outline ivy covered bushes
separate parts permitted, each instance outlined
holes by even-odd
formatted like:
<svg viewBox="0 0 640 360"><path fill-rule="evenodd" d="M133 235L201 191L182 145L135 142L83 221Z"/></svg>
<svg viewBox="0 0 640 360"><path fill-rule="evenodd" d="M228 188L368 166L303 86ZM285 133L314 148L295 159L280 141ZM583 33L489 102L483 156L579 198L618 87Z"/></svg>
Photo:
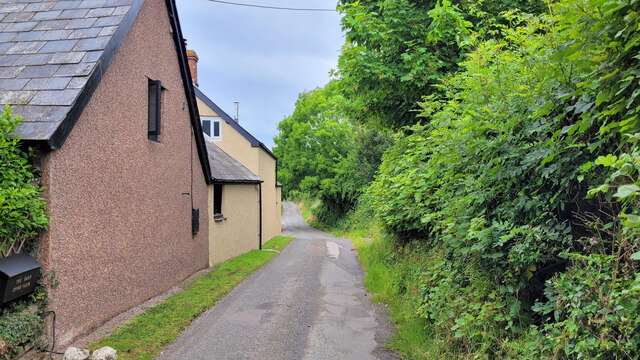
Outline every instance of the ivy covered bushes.
<svg viewBox="0 0 640 360"><path fill-rule="evenodd" d="M377 213L387 231L398 236L400 244L415 241L427 244L426 258L439 259L423 266L420 284L420 302L415 311L443 336L438 345L454 354L465 354L480 358L633 359L640 357L640 244L638 233L640 214L638 207L640 158L638 154L640 94L639 1L598 0L594 1L571 0L549 5L549 13L535 16L515 12L504 14L510 22L501 29L501 36L478 43L462 64L463 70L442 81L443 96L430 96L422 103L423 122L408 129L408 134L386 153L378 177L370 189Z"/></svg>
<svg viewBox="0 0 640 360"><path fill-rule="evenodd" d="M45 325L47 315L45 308L49 300L46 286L56 286L56 281L53 273L47 273L39 282L34 292L21 299L16 300L5 306L0 310L0 359L14 359L23 351L31 347L35 347L44 350L46 343L43 332Z"/></svg>
<svg viewBox="0 0 640 360"><path fill-rule="evenodd" d="M0 113L0 242L1 256L9 255L21 248L21 252L33 252L36 246L35 241L40 231L46 229L48 222L45 200L41 195L42 187L34 183L35 176L34 171L28 161L31 154L21 147L20 139L12 134L20 122L20 118L12 115L11 110L7 105ZM47 290L42 279L34 293L5 305L0 311L0 359L13 359L24 345L28 343L35 346L40 345L45 315L44 309L47 303ZM52 276L46 275L46 279L52 280Z"/></svg>

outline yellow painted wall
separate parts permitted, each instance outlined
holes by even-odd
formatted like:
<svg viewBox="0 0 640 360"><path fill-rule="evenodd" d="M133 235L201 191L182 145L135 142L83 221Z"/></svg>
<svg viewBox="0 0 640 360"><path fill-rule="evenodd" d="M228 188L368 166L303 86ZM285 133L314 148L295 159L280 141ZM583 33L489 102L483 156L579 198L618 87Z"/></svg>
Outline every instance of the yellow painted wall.
<svg viewBox="0 0 640 360"><path fill-rule="evenodd" d="M276 161L267 152L260 148L253 148L259 152L260 167L258 175L263 182L262 187L263 215L263 234L262 239L263 243L275 236L281 235L281 222L280 201L276 185L276 172L275 174Z"/></svg>
<svg viewBox="0 0 640 360"><path fill-rule="evenodd" d="M201 100L197 97L196 96L196 100L198 109L200 116L204 116L219 117L219 114L218 114L210 108Z"/></svg>
<svg viewBox="0 0 640 360"><path fill-rule="evenodd" d="M259 210L258 205L259 193L258 184L224 184L222 191L222 213L225 220L219 221L213 221L214 186L209 184L209 239L209 265L211 266L254 249L258 249L259 241Z"/></svg>
<svg viewBox="0 0 640 360"><path fill-rule="evenodd" d="M281 195L279 189L275 187L276 181L276 161L263 149L259 147L252 147L250 142L230 125L222 119L221 124L221 139L214 140L216 145L246 167L255 174L259 176L262 181L263 227L262 242L265 243L273 237L281 234ZM197 99L198 109L201 116L213 116L215 117L220 116L199 99ZM216 230L216 228L211 228L210 234ZM210 211L214 203L210 203Z"/></svg>
<svg viewBox="0 0 640 360"><path fill-rule="evenodd" d="M221 130L221 139L215 141L215 144L228 154L241 163L256 175L260 176L260 162L259 153L260 149L252 147L250 142L241 134L225 121L223 119Z"/></svg>

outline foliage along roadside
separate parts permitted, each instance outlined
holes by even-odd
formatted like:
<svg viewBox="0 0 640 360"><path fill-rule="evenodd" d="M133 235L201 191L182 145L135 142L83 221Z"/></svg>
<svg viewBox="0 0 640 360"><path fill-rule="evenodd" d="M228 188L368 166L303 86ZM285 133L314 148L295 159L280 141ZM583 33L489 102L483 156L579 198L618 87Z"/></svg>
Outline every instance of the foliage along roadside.
<svg viewBox="0 0 640 360"><path fill-rule="evenodd" d="M399 247L417 242L426 247L426 258L435 259L422 269L418 313L443 335L437 346L482 358L637 358L640 341L640 244L638 240L638 207L640 158L638 148L639 66L640 35L638 31L640 2L608 0L588 1L571 0L550 5L550 13L536 16L509 14L510 24L502 29L503 37L479 43L463 64L464 70L442 82L446 100L427 97L421 115L430 121L412 127L407 135L386 153L379 174L370 191L378 215L387 231L397 235Z"/></svg>
<svg viewBox="0 0 640 360"><path fill-rule="evenodd" d="M15 250L24 241L23 252L34 252L37 234L48 226L45 201L42 195L43 187L34 183L38 176L29 163L29 159L32 155L29 149L23 147L19 138L13 134L22 119L18 116L14 116L9 105L0 111L0 247L3 251L2 257L12 246ZM21 347L28 344L38 347L44 346L42 337L45 318L45 309L48 299L45 283L55 286L55 280L52 273L43 275L34 292L3 307L0 311L0 359L10 359L16 357Z"/></svg>
<svg viewBox="0 0 640 360"><path fill-rule="evenodd" d="M105 346L109 346L117 350L119 359L123 360L132 359L140 360L147 359L154 359L162 350L166 346L176 339L199 315L214 305L248 276L272 259L277 253L273 251L266 251L254 250L214 266L212 270L183 285L184 291L171 296L158 305L145 310L145 313L132 319L120 327L114 330L112 334L105 337L89 346L92 351ZM294 237L276 236L262 246L264 250L282 250Z"/></svg>
<svg viewBox="0 0 640 360"><path fill-rule="evenodd" d="M279 133L274 140L276 145L273 150L278 158L278 178L283 184L283 197L293 199L310 193L322 201L315 214L320 221L328 223L336 221L355 208L358 199L373 178L381 160L382 153L392 145L392 138L387 132L362 127L347 120L346 114L350 106L342 95L337 92L338 82L332 81L324 87L300 94L293 114L280 122L278 126Z"/></svg>
<svg viewBox="0 0 640 360"><path fill-rule="evenodd" d="M496 17L479 17L459 4L443 2L342 1L348 42L339 65L338 91L351 103L345 114L366 128L411 126L400 129L393 147L387 151L373 185L357 197L358 208L368 203L388 234L381 245L372 245L371 257L400 285L387 292L386 302L413 305L413 320L422 321L432 336L421 351L397 345L410 358L475 358L632 359L640 356L640 246L639 235L640 155L639 90L640 65L639 0L570 0L548 4L546 11L527 14L518 2L505 2L513 10ZM465 61L429 80L431 86L411 89L424 96L418 118L409 114L412 105L394 101L393 97L410 99L407 90L415 79L407 78L414 67L421 69L437 51L427 45L420 54L421 40L431 37L466 53ZM453 33L436 34L439 28L415 27L407 16L420 7L432 22L438 15L461 26L452 26ZM358 210L328 223L348 225L350 216L365 216ZM469 30L472 48L460 43ZM390 41L400 35L403 41ZM380 277L381 285L390 282Z"/></svg>
<svg viewBox="0 0 640 360"><path fill-rule="evenodd" d="M459 64L472 49L475 41L500 36L499 29L508 21L500 12L517 9L527 13L537 14L546 11L545 2L540 0L444 1L438 0L338 0L338 9L343 13L342 26L346 36L346 43L343 47L336 72L340 82L338 89L350 105L347 113L350 118L368 126L398 129L418 123L415 115L419 109L418 104L425 95L441 96L440 81L448 76L460 70Z"/></svg>

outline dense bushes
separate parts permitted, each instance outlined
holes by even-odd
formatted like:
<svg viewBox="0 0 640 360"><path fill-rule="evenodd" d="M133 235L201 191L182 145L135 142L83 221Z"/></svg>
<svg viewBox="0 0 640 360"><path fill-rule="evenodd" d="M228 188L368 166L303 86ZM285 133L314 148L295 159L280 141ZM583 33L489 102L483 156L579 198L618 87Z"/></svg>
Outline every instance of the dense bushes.
<svg viewBox="0 0 640 360"><path fill-rule="evenodd" d="M368 185L373 179L381 160L382 154L392 144L391 137L386 132L365 128L348 121L345 115L349 106L337 90L338 83L334 81L321 88L300 94L294 113L280 122L278 126L279 134L274 140L276 144L274 151L279 160L278 167L278 179L283 183L283 197L288 198L297 194L310 194L321 200L321 204L316 210L317 219L324 223L333 224L355 208L358 199Z"/></svg>
<svg viewBox="0 0 640 360"><path fill-rule="evenodd" d="M639 225L636 176L639 168L636 153L638 93L638 1L574 1L551 5L551 15L531 16L512 14L500 38L479 43L463 64L465 70L444 81L445 101L432 97L425 99L422 115L430 121L412 127L409 134L386 154L379 175L371 189L378 214L386 229L408 242L417 241L429 244L428 254L438 253L441 260L424 267L419 314L435 326L437 332L454 334L440 345L484 357L585 358L637 358L640 335L638 321L640 246L635 226Z"/></svg>
<svg viewBox="0 0 640 360"><path fill-rule="evenodd" d="M350 103L349 117L369 125L380 125L397 129L417 122L415 114L422 96L441 93L438 86L442 78L459 70L459 63L470 49L474 38L487 36L492 38L505 19L499 14L506 10L518 9L535 14L546 9L542 0L498 0L486 1L442 0L338 0L338 6L343 14L342 25L347 39L341 53L337 70L340 83L339 90Z"/></svg>
<svg viewBox="0 0 640 360"><path fill-rule="evenodd" d="M21 147L20 139L12 134L21 120L11 114L11 110L8 106L0 112L0 248L2 252L1 257L16 251L23 242L22 251L33 252L35 248L35 240L40 231L47 227L48 221L45 211L45 202L41 195L42 187L33 183L35 176L33 169L28 162L30 154ZM16 300L0 309L0 358L5 359L14 358L23 344L30 343L38 346L44 325L44 308L47 302L47 292L42 280L34 293L20 299ZM51 276L45 276L49 280L53 280Z"/></svg>
<svg viewBox="0 0 640 360"><path fill-rule="evenodd" d="M407 357L427 358L640 359L640 203L640 125L637 120L640 109L640 0L568 0L541 7L538 2L505 1L476 3L437 1L357 1L340 1L347 40L338 68L339 79L332 83L334 93L350 106L340 113L357 120L358 127L368 130L383 128L399 129L370 187L358 184L359 192L350 193L347 203L374 210L388 236L366 257L386 269L399 285L386 292L410 307L432 336L425 351L406 350ZM345 181L336 182L340 174L357 173L359 166L347 163L348 146L339 161L347 166L322 180L326 186L315 191L328 209L346 203L338 195L328 202L323 194L345 194ZM424 96L417 117L411 112L415 96Z"/></svg>

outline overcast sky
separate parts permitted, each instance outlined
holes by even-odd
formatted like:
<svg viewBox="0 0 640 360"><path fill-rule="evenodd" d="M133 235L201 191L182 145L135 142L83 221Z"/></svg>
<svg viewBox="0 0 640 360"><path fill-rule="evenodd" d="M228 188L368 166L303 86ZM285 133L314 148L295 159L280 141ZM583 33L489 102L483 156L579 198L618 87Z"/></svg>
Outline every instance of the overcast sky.
<svg viewBox="0 0 640 360"><path fill-rule="evenodd" d="M341 47L344 41L340 26L340 15L336 12L315 12L287 11L242 7L202 0L177 0L177 6L183 33L188 42L188 48L196 51L198 55L198 88L233 118L235 100L240 102L239 116L241 125L270 148L274 145L273 138L277 133L277 123L293 112L298 93L321 86L329 81L329 71L335 68ZM282 7L335 9L337 0L228 0L232 2Z"/></svg>

